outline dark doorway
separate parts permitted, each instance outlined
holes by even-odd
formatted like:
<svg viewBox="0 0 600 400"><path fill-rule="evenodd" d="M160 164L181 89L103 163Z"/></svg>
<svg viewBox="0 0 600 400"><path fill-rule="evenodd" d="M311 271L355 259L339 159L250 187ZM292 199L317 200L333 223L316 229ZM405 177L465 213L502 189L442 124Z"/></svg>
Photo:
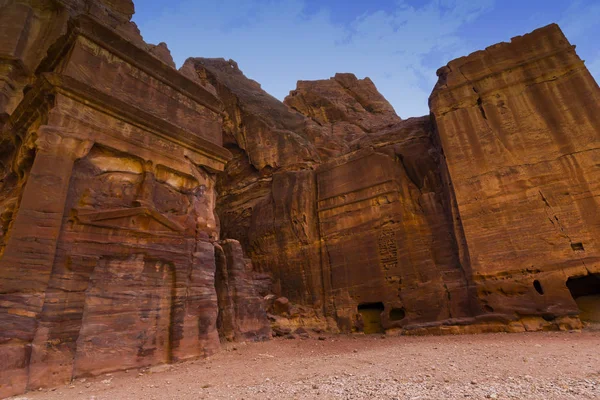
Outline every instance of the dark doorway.
<svg viewBox="0 0 600 400"><path fill-rule="evenodd" d="M384 306L382 302L375 303L363 303L358 306L358 311L362 318L364 327L363 328L364 333L366 334L383 333L384 331L381 320L381 314L384 310Z"/></svg>
<svg viewBox="0 0 600 400"><path fill-rule="evenodd" d="M392 308L389 314L389 317L390 321L399 321L405 318L406 314L404 308Z"/></svg>
<svg viewBox="0 0 600 400"><path fill-rule="evenodd" d="M533 285L538 294L543 295L544 295L544 291L541 285L541 283L537 280L536 279L533 283Z"/></svg>
<svg viewBox="0 0 600 400"><path fill-rule="evenodd" d="M600 323L600 274L590 274L583 277L573 278L569 278L567 282L567 286L576 302L580 310L580 319L583 321Z"/></svg>

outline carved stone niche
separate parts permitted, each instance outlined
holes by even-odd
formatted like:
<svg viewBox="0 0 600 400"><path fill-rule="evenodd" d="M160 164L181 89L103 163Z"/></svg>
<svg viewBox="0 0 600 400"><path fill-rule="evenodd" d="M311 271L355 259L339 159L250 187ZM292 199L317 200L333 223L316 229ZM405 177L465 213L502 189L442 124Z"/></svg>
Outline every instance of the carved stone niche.
<svg viewBox="0 0 600 400"><path fill-rule="evenodd" d="M65 383L76 377L209 355L218 347L214 241L218 239L218 224L213 212L215 200L214 173L221 171L231 154L221 146L221 103L215 96L91 18L80 17L72 21L67 34L56 43L38 69L37 78L3 128L1 142L9 150L1 162L12 178L11 196L18 199L3 233L0 271L0 359L8 361L0 364L0 398L47 386Z"/></svg>

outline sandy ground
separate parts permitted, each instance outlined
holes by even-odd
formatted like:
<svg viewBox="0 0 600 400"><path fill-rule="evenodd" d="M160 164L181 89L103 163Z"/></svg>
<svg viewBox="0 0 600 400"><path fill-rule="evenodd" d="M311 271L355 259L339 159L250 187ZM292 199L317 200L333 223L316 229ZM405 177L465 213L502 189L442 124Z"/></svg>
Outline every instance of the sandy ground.
<svg viewBox="0 0 600 400"><path fill-rule="evenodd" d="M207 360L198 360L170 366L160 366L145 370L133 370L74 381L72 385L34 392L15 397L21 399L91 399L100 400L145 399L389 399L600 399L600 332L586 331L569 333L491 334L463 336L396 337L368 336L329 336L325 341L314 338L303 340L277 339L269 342L227 345L223 351Z"/></svg>

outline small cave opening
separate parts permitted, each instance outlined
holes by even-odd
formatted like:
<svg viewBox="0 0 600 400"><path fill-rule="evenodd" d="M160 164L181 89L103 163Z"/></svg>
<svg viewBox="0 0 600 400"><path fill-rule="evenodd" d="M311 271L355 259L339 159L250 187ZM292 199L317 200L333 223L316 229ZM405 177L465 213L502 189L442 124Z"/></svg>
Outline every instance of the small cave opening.
<svg viewBox="0 0 600 400"><path fill-rule="evenodd" d="M585 251L583 244L584 243L579 242L577 243L571 243L571 247L573 251Z"/></svg>
<svg viewBox="0 0 600 400"><path fill-rule="evenodd" d="M363 303L358 305L358 313L361 315L363 323L363 333L368 334L384 333L383 325L382 324L381 315L385 308L383 302L377 302L375 303Z"/></svg>
<svg viewBox="0 0 600 400"><path fill-rule="evenodd" d="M574 278L572 277L567 280L566 285L575 301L580 311L580 318L582 321L600 323L600 274L590 274L585 276Z"/></svg>
<svg viewBox="0 0 600 400"><path fill-rule="evenodd" d="M555 320L556 316L553 314L543 314L542 317L545 321L551 322L551 321Z"/></svg>
<svg viewBox="0 0 600 400"><path fill-rule="evenodd" d="M544 295L544 291L542 286L540 282L538 280L534 280L533 284L534 288L538 294L543 295Z"/></svg>
<svg viewBox="0 0 600 400"><path fill-rule="evenodd" d="M406 317L406 313L404 309L405 308L392 308L389 313L389 317L390 321L399 321L405 318Z"/></svg>

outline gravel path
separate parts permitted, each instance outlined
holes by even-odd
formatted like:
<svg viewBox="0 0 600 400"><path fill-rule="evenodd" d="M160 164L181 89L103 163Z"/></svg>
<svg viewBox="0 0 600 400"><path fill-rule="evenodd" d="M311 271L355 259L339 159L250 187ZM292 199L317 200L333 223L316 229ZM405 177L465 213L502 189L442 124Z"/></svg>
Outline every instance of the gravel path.
<svg viewBox="0 0 600 400"><path fill-rule="evenodd" d="M577 333L542 333L412 337L350 336L330 336L323 340L315 338L303 340L276 339L269 342L227 345L222 352L207 360L200 360L169 366L160 366L141 371L134 370L85 379L79 379L71 385L25 394L18 399L82 399L109 400L142 399L146 400L189 399L485 399L600 399L600 332L585 331Z"/></svg>

